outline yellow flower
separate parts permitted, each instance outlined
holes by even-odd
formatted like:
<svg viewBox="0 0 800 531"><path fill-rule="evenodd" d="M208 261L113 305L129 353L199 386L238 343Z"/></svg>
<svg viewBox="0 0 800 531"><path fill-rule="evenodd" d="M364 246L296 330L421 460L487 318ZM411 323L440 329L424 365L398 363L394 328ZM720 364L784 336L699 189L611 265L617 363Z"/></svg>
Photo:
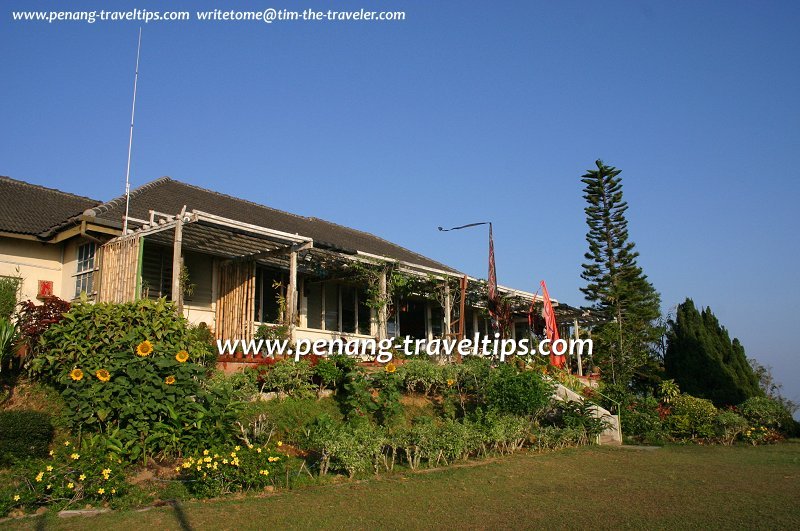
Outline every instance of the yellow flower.
<svg viewBox="0 0 800 531"><path fill-rule="evenodd" d="M102 474L104 475L108 475L113 471L109 468L102 470Z"/></svg>
<svg viewBox="0 0 800 531"><path fill-rule="evenodd" d="M208 449L206 449L203 451L203 455L205 456L208 456L210 452Z"/></svg>
<svg viewBox="0 0 800 531"><path fill-rule="evenodd" d="M203 461L207 463L210 463L212 460L212 458L207 456L208 457L203 458Z"/></svg>
<svg viewBox="0 0 800 531"><path fill-rule="evenodd" d="M81 474L79 477L80 482L81 481L84 481L86 479L86 475L85 474Z"/></svg>
<svg viewBox="0 0 800 531"><path fill-rule="evenodd" d="M145 340L139 344L136 348L136 353L141 357L145 357L153 352L153 348L152 344L149 340Z"/></svg>
<svg viewBox="0 0 800 531"><path fill-rule="evenodd" d="M38 482L41 482L43 478L43 472L41 472L36 476L35 480Z"/></svg>
<svg viewBox="0 0 800 531"><path fill-rule="evenodd" d="M69 456L74 460L78 460L80 457L81 456L77 453L74 453Z"/></svg>
<svg viewBox="0 0 800 531"><path fill-rule="evenodd" d="M237 457L236 456L236 453L234 452L233 452L229 455L233 458Z"/></svg>
<svg viewBox="0 0 800 531"><path fill-rule="evenodd" d="M197 465L196 470L199 471L202 469L201 465Z"/></svg>
<svg viewBox="0 0 800 531"><path fill-rule="evenodd" d="M262 449L260 448L258 448L256 449L257 453L261 453L262 451Z"/></svg>
<svg viewBox="0 0 800 531"><path fill-rule="evenodd" d="M248 449L253 449L254 445L250 444L246 445L248 446Z"/></svg>
<svg viewBox="0 0 800 531"><path fill-rule="evenodd" d="M393 373L396 371L396 367L393 363L389 362L385 367L385 371L388 373Z"/></svg>
<svg viewBox="0 0 800 531"><path fill-rule="evenodd" d="M65 441L64 444L65 448L66 447L70 446L70 441Z"/></svg>
<svg viewBox="0 0 800 531"><path fill-rule="evenodd" d="M46 469L48 472L53 470L53 467L49 465L46 468Z"/></svg>
<svg viewBox="0 0 800 531"><path fill-rule="evenodd" d="M447 381L447 385L450 386L454 385L455 381L452 379L448 379Z"/></svg>
<svg viewBox="0 0 800 531"><path fill-rule="evenodd" d="M50 490L52 487L51 483L50 485L49 483L46 487L47 490Z"/></svg>
<svg viewBox="0 0 800 531"><path fill-rule="evenodd" d="M114 488L111 489L111 494L116 494L116 489Z"/></svg>
<svg viewBox="0 0 800 531"><path fill-rule="evenodd" d="M98 494L103 495L105 493L105 489L103 488L99 488L97 491Z"/></svg>
<svg viewBox="0 0 800 531"><path fill-rule="evenodd" d="M236 445L238 446L235 446L234 450L238 452L241 449L240 446Z"/></svg>
<svg viewBox="0 0 800 531"><path fill-rule="evenodd" d="M18 495L14 495L13 499L15 500L13 501L18 501L20 500L20 496Z"/></svg>
<svg viewBox="0 0 800 531"><path fill-rule="evenodd" d="M109 372L105 369L101 369L97 371L96 371L95 375L100 381L105 382L109 381L111 376Z"/></svg>
<svg viewBox="0 0 800 531"><path fill-rule="evenodd" d="M278 447L280 447L284 444L280 441L278 441L277 444Z"/></svg>
<svg viewBox="0 0 800 531"><path fill-rule="evenodd" d="M52 450L50 450L49 453L50 456L54 456L54 451Z"/></svg>
<svg viewBox="0 0 800 531"><path fill-rule="evenodd" d="M174 384L176 381L175 377L170 375L171 376L166 377L165 382L165 384L170 385Z"/></svg>
<svg viewBox="0 0 800 531"><path fill-rule="evenodd" d="M187 351L183 350L181 350L176 354L175 358L178 362L182 363L186 362L189 358L189 355Z"/></svg>
<svg viewBox="0 0 800 531"><path fill-rule="evenodd" d="M77 368L72 370L69 374L71 379L75 381L80 381L83 377L83 371Z"/></svg>
<svg viewBox="0 0 800 531"><path fill-rule="evenodd" d="M223 464L228 464L228 459L226 458L222 460Z"/></svg>
<svg viewBox="0 0 800 531"><path fill-rule="evenodd" d="M74 487L74 483L70 482L69 484L68 482L67 488L69 489L73 489Z"/></svg>

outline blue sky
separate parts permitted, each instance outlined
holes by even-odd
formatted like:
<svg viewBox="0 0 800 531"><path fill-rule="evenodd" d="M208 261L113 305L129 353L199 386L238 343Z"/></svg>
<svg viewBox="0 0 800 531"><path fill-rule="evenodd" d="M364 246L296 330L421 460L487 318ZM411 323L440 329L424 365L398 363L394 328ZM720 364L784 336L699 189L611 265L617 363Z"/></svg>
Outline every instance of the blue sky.
<svg viewBox="0 0 800 531"><path fill-rule="evenodd" d="M796 2L495 2L407 0L140 1L52 2L13 0L4 2L0 18L0 119L0 174L102 199L123 193L138 23L12 23L12 9L110 9L306 8L406 10L407 21L387 23L151 23L144 26L131 182L136 186L163 175L302 214L312 215L372 232L477 276L486 277L486 232L438 233L436 226L493 220L500 283L532 291L545 278L553 296L572 304L582 304L580 266L586 249L581 176L599 158L621 169L632 236L641 254L640 263L662 296L665 312L688 296L712 309L752 356L773 367L792 399L800 400L800 350L792 334L798 329L798 221L794 214L800 193L800 31L800 5Z"/></svg>

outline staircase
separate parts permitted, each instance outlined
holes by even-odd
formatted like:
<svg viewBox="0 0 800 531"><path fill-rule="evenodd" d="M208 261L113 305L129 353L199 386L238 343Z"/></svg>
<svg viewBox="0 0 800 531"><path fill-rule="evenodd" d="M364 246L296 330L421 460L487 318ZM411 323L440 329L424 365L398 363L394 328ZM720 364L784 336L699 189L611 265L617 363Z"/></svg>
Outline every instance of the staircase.
<svg viewBox="0 0 800 531"><path fill-rule="evenodd" d="M596 405L592 405L590 409L594 412L597 418L601 418L607 422L609 426L598 436L598 444L603 445L622 445L622 436L619 415L612 415L608 410ZM578 402L584 402L586 398L559 383L554 381L556 387L553 396L553 398L559 401Z"/></svg>

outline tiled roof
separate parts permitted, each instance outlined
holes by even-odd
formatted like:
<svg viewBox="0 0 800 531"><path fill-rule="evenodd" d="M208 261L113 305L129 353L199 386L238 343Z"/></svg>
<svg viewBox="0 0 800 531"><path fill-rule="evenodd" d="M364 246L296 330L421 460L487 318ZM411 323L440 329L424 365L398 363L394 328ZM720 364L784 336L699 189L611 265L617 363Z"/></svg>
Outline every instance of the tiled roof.
<svg viewBox="0 0 800 531"><path fill-rule="evenodd" d="M371 234L312 217L304 217L174 180L167 176L142 186L131 192L129 216L133 218L149 219L149 209L168 214L177 214L185 204L187 211L196 210L259 226L312 238L316 244L326 244L342 249L359 251L383 256L408 263L455 272L452 268ZM93 208L96 217L120 225L125 211L125 196L113 200Z"/></svg>
<svg viewBox="0 0 800 531"><path fill-rule="evenodd" d="M0 232L34 235L45 239L51 236L62 226L68 223L71 218L81 215L84 211L101 203L100 201L20 181L6 177L0 176Z"/></svg>

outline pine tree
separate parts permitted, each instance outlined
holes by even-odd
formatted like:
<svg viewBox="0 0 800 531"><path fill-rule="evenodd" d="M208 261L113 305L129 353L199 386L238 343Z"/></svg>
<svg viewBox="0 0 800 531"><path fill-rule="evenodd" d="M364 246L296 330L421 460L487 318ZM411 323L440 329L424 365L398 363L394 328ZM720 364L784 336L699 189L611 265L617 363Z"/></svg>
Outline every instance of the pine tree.
<svg viewBox="0 0 800 531"><path fill-rule="evenodd" d="M712 400L718 406L733 405L738 404L751 397L763 395L759 387L759 380L747 359L744 349L738 339L731 340L729 334L708 307L699 312L692 300L688 298L678 306L675 319L670 321L667 336L668 344L664 359L665 370L667 378L673 378L683 391L692 395Z"/></svg>
<svg viewBox="0 0 800 531"><path fill-rule="evenodd" d="M609 370L613 382L627 383L651 360L651 348L659 334L654 322L660 316L660 296L637 263L638 253L633 242L628 239L628 222L625 215L629 205L623 200L621 171L596 160L597 169L588 171L581 179L585 185L584 196L588 204L585 210L589 230L586 236L589 247L581 276L588 284L580 290L593 305L594 313L606 322L595 330L597 360Z"/></svg>

